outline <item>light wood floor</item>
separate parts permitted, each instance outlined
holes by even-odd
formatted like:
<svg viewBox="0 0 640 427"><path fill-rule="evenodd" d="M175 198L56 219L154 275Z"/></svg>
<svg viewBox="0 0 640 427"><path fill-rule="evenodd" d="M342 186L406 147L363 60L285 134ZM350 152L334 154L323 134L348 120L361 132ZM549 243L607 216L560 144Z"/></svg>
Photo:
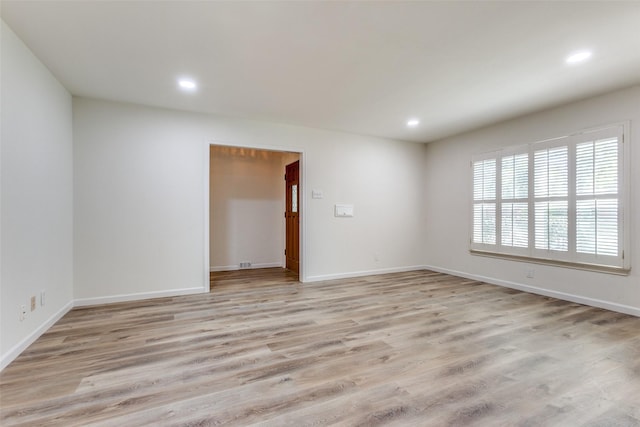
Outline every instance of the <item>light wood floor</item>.
<svg viewBox="0 0 640 427"><path fill-rule="evenodd" d="M472 425L487 426L640 426L640 318L529 294L428 271L418 271L302 285L281 269L215 274L211 293L207 294L73 309L1 373L1 425L115 426L160 425L370 426L385 425L420 426Z"/></svg>

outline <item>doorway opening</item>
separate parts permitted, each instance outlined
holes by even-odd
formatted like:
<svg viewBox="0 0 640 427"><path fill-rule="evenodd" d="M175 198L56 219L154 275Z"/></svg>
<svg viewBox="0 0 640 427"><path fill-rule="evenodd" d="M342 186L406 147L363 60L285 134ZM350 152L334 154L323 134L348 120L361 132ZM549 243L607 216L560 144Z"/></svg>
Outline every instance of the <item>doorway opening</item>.
<svg viewBox="0 0 640 427"><path fill-rule="evenodd" d="M247 278L259 273L272 274L279 269L286 270L289 277L294 273L297 281L303 277L302 237L302 199L301 195L302 173L302 153L267 149L210 144L208 148L209 172L208 189L208 277L217 276L222 278L221 272L246 271ZM295 163L296 173L292 170L288 175L292 180L287 181L285 172Z"/></svg>

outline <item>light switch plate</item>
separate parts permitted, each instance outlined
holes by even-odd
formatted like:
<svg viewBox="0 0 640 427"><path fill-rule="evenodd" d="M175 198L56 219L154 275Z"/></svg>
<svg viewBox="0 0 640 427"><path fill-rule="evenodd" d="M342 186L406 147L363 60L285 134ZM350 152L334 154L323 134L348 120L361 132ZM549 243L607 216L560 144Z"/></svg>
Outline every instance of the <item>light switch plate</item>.
<svg viewBox="0 0 640 427"><path fill-rule="evenodd" d="M335 217L353 217L354 215L354 206L351 204L336 204L335 207L335 214L334 212Z"/></svg>
<svg viewBox="0 0 640 427"><path fill-rule="evenodd" d="M312 190L312 198L315 199L322 199L323 197L323 191L321 190Z"/></svg>

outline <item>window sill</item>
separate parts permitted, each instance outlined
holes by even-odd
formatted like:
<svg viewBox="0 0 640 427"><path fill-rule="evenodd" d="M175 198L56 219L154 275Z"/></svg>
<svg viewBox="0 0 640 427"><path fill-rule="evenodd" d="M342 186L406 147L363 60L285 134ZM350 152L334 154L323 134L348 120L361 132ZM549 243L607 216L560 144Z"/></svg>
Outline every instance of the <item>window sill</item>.
<svg viewBox="0 0 640 427"><path fill-rule="evenodd" d="M556 260L552 259L536 258L485 251L474 249L470 249L470 255L489 257L538 264L555 266L587 271L625 276L629 275L631 269L629 268L616 267L593 264L589 264L572 262Z"/></svg>

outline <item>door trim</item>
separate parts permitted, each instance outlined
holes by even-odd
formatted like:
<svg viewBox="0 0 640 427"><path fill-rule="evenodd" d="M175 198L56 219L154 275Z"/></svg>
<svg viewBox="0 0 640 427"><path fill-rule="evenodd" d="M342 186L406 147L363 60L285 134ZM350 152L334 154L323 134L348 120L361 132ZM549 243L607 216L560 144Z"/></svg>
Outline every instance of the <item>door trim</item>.
<svg viewBox="0 0 640 427"><path fill-rule="evenodd" d="M209 228L210 214L209 206L210 204L210 190L209 186L210 178L210 149L211 145L264 150L295 153L299 154L300 168L300 179L299 188L301 211L299 228L300 250L299 257L300 261L299 282L307 282L307 264L306 260L307 246L306 232L307 228L307 200L305 186L307 181L306 176L306 156L303 148L298 147L280 146L275 146L264 144L256 144L236 143L227 141L223 141L211 138L207 138L204 142L203 147L203 203L204 207L203 211L204 235L204 257L203 292L209 292L210 284L210 232Z"/></svg>

